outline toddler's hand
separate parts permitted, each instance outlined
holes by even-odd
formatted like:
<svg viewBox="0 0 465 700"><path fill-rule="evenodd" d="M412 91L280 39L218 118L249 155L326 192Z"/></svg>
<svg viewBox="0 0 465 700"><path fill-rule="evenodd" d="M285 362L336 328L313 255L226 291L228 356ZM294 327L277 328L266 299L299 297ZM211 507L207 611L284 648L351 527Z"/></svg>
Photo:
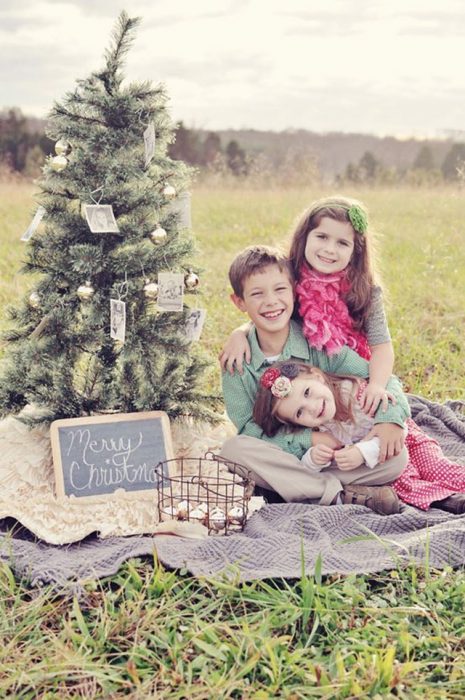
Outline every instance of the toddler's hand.
<svg viewBox="0 0 465 700"><path fill-rule="evenodd" d="M335 451L334 458L337 465L342 471L350 471L360 466L365 462L361 452L354 444Z"/></svg>
<svg viewBox="0 0 465 700"><path fill-rule="evenodd" d="M321 465L325 465L333 459L334 455L334 450L327 445L323 444L319 444L312 447L311 451L311 455L312 461L316 464Z"/></svg>
<svg viewBox="0 0 465 700"><path fill-rule="evenodd" d="M360 399L360 406L364 413L371 416L375 414L380 402L382 403L382 409L384 413L387 409L390 400L394 406L396 403L396 399L390 392L386 391L385 387L380 384L377 384L369 382L366 387Z"/></svg>

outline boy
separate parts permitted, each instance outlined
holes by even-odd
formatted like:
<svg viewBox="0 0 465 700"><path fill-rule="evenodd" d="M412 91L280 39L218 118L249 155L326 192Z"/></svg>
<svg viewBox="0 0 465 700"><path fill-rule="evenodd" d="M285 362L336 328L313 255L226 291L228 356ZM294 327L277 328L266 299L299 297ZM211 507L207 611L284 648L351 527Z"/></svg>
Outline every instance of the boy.
<svg viewBox="0 0 465 700"><path fill-rule="evenodd" d="M238 430L238 435L224 443L220 456L243 465L251 471L257 486L279 494L284 501L300 501L315 500L324 505L336 503L359 503L381 514L399 513L399 501L392 488L383 485L395 480L407 464L407 452L403 445L403 423L410 414L408 404L397 379L393 376L387 386L396 399L396 405L390 404L385 414L379 407L375 417L376 426L374 430L381 440L381 450L392 458L372 469L362 466L351 471L343 471L333 466L315 476L299 460L310 446L328 440L323 434L307 429L290 433L283 431L269 439L253 421L252 414L259 379L268 365L276 361L293 357L333 373L368 377L368 362L346 346L339 354L329 357L324 353L309 347L297 322L291 320L294 307L294 282L290 265L284 255L277 250L266 246L250 246L237 255L230 268L229 276L233 292L231 299L240 310L248 315L252 323L248 338L251 349L251 362L244 366L244 374L223 372L223 392L227 413ZM398 457L391 456L398 451Z"/></svg>

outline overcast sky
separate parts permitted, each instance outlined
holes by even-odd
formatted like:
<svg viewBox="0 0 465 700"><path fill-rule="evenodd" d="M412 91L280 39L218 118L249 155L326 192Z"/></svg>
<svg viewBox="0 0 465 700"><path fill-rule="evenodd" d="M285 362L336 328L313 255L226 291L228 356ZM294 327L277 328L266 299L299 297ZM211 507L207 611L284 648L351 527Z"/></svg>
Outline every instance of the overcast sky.
<svg viewBox="0 0 465 700"><path fill-rule="evenodd" d="M114 0L0 0L0 107L19 106L28 115L45 116L54 101L73 88L76 80L103 66L102 56L120 9L143 19L127 62L127 79L145 79L166 84L171 98L171 114L189 126L208 129L239 128L273 129L304 128L315 131L337 131L403 135L429 136L465 130L465 1L453 0L127 0L123 5Z"/></svg>

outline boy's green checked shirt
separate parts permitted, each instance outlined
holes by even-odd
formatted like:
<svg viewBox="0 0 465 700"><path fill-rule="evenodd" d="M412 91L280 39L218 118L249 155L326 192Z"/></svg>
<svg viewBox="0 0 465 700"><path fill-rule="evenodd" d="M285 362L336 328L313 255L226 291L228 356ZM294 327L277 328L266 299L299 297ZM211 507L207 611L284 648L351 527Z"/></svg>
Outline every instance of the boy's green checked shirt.
<svg viewBox="0 0 465 700"><path fill-rule="evenodd" d="M224 399L228 416L235 425L239 434L247 435L270 441L299 458L312 446L312 431L307 428L290 433L283 430L272 438L267 437L256 423L252 420L253 407L260 377L269 364L259 345L255 327L249 333L248 339L251 347L251 364L244 364L244 372L241 376L237 371L232 375L223 371L222 382ZM369 377L369 366L368 362L346 346L338 354L330 356L309 346L299 326L295 321L291 321L289 336L278 360L293 358L307 362L329 372L336 374L353 375L365 378ZM396 377L391 377L386 389L396 397L396 405L389 404L387 411L383 413L380 405L375 417L375 423L394 423L402 427L410 414L409 406L399 381Z"/></svg>

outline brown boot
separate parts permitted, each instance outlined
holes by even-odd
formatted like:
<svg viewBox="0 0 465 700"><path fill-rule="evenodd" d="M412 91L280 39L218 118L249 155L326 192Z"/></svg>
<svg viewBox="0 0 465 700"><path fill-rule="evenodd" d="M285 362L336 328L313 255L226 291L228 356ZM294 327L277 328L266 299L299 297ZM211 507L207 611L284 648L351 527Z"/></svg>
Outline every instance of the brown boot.
<svg viewBox="0 0 465 700"><path fill-rule="evenodd" d="M353 504L365 506L376 513L384 515L396 514L400 512L400 505L398 497L396 493L392 487L386 485L382 486L364 486L353 484L345 485L343 490L340 494L341 499L344 504Z"/></svg>
<svg viewBox="0 0 465 700"><path fill-rule="evenodd" d="M465 513L465 493L454 493L448 497L439 501L436 501L431 504L432 506L445 511L455 514L461 514Z"/></svg>

